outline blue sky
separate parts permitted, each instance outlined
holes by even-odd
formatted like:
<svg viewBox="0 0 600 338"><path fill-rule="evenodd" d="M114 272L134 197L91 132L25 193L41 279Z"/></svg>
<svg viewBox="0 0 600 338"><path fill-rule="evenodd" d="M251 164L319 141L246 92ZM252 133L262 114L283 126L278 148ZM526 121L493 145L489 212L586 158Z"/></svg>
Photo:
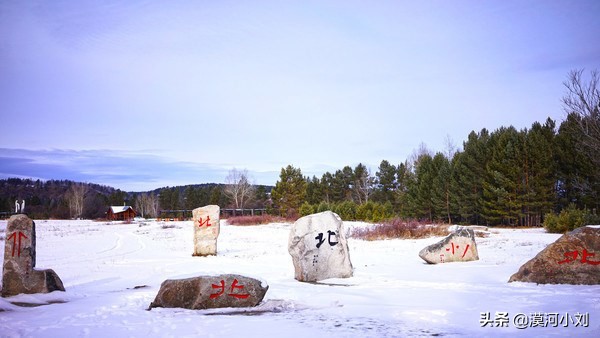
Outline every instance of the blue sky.
<svg viewBox="0 0 600 338"><path fill-rule="evenodd" d="M564 91L562 84L570 70L600 68L600 1L510 1L26 1L0 2L0 176L79 180L109 185L125 190L143 191L165 186L224 181L231 168L246 169L257 184L275 184L281 168L291 163L306 175L318 175L362 162L375 172L382 159L400 164L423 142L433 151L443 151L448 137L460 147L470 131L512 125L520 129L550 117L560 122L565 117L560 101Z"/></svg>

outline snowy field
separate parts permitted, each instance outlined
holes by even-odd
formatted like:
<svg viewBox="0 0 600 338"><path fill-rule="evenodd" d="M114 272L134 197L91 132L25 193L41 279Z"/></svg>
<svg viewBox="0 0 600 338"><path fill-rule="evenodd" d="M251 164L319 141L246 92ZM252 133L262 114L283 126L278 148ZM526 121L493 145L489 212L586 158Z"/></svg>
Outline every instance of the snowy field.
<svg viewBox="0 0 600 338"><path fill-rule="evenodd" d="M290 223L247 227L231 226L222 221L217 257L192 257L192 222L138 222L129 224L83 221L53 221L37 220L37 268L53 268L63 281L66 291L42 295L22 295L0 300L0 333L2 337L410 337L432 336L453 337L515 336L600 337L600 286L542 285L527 283L506 283L522 264L560 236L545 233L543 229L492 229L489 238L477 238L480 261L427 265L417 255L422 248L441 239L367 241L349 239L350 256L355 269L353 278L328 280L318 284L302 283L295 280L292 262L287 247ZM166 279L223 273L236 273L264 279L270 287L262 304L251 312L230 309L208 310L162 309L146 310L158 291L160 284ZM15 306L8 302L51 303L35 307ZM6 221L0 221L0 237L5 237ZM345 222L346 227L369 226L361 223ZM4 253L4 241L0 241L0 248Z"/></svg>

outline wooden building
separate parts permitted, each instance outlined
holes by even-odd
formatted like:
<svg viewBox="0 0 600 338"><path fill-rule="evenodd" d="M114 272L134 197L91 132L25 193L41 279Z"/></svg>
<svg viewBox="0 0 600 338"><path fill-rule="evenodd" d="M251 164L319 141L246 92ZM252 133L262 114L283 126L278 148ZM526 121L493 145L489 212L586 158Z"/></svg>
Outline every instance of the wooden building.
<svg viewBox="0 0 600 338"><path fill-rule="evenodd" d="M118 220L129 221L133 219L136 215L137 214L134 209L130 206L111 206L107 212L107 217L105 217L109 220Z"/></svg>

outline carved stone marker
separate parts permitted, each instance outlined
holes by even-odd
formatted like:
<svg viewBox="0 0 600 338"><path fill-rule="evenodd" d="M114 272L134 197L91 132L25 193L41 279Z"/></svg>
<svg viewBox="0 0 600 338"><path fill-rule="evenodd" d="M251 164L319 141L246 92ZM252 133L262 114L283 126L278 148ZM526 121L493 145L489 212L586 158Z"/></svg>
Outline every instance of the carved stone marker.
<svg viewBox="0 0 600 338"><path fill-rule="evenodd" d="M221 308L230 307L253 307L259 304L264 297L268 289L267 283L256 279L244 276L231 274L214 276L202 276L184 279L171 280L167 280L162 283L159 291L154 301L150 304L149 309L156 307L172 308L201 309Z"/></svg>
<svg viewBox="0 0 600 338"><path fill-rule="evenodd" d="M585 226L565 234L541 251L533 258L520 267L519 271L510 277L509 282L519 281L524 282L531 282L541 284L575 284L596 285L600 284L600 226L591 227Z"/></svg>
<svg viewBox="0 0 600 338"><path fill-rule="evenodd" d="M204 207L198 208L193 210L194 240L194 251L193 256L202 256L217 255L217 240L220 230L220 208L216 205L209 205Z"/></svg>
<svg viewBox="0 0 600 338"><path fill-rule="evenodd" d="M16 295L22 293L30 294L35 293L47 293L58 290L65 291L63 284L57 274L52 269L40 270L34 269L36 262L36 242L35 223L25 215L22 214L18 215L14 215L9 219L6 232L6 236L2 280L2 296L5 297Z"/></svg>
<svg viewBox="0 0 600 338"><path fill-rule="evenodd" d="M326 211L321 213L309 215L298 219L291 228L289 237L288 250L292 258L295 270L295 280L307 282L313 282L330 278L348 278L354 274L342 220L338 215L330 211Z"/></svg>
<svg viewBox="0 0 600 338"><path fill-rule="evenodd" d="M434 264L452 262L464 262L468 261L479 260L477 247L473 230L460 227L455 231L439 242L426 247L419 252L419 256L429 264Z"/></svg>

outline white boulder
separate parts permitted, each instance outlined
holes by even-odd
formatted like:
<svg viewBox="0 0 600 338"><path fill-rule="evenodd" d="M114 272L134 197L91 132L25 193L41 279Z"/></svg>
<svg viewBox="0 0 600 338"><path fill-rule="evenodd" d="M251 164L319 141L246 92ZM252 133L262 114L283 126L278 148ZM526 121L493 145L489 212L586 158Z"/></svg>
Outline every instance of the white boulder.
<svg viewBox="0 0 600 338"><path fill-rule="evenodd" d="M295 270L295 280L307 282L314 282L330 278L347 278L353 276L353 268L350 260L349 251L342 220L338 215L330 211L309 215L298 219L291 228L289 237L288 250L292 258Z"/></svg>

